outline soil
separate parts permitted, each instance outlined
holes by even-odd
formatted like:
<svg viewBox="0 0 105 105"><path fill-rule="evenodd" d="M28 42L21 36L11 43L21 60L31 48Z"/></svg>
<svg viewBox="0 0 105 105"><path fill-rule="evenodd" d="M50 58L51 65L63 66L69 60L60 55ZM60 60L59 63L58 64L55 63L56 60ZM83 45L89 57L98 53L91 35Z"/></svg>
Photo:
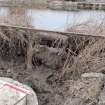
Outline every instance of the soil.
<svg viewBox="0 0 105 105"><path fill-rule="evenodd" d="M75 58L79 58L78 57L84 50L88 46L93 46L96 42L100 40L104 40L103 38L88 36L75 36L71 35L67 37L59 33L57 33L37 32L32 30L9 27L1 26L3 27L0 27L1 32L0 35L0 76L3 77L7 77L12 78L21 82L22 83L26 84L34 89L38 97L39 105L64 105L65 101L69 98L71 93L70 88L74 83L74 81L78 80L80 78L77 71L76 73L72 73L75 72L76 64L74 68L71 66L77 63L76 63ZM29 54L33 56L32 57L30 66L32 66L31 70L28 68L27 63L28 60L27 53L30 49L29 42L30 44L32 49L30 50L33 52ZM83 69L79 68L80 71ZM74 71L70 71L72 70L72 67ZM82 74L84 72L79 72Z"/></svg>

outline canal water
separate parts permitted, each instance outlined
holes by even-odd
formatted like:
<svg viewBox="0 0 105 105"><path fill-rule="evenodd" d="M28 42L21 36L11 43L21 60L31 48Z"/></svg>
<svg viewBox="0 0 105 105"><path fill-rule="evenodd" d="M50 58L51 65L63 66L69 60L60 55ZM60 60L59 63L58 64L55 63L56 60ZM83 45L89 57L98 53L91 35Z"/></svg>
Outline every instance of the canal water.
<svg viewBox="0 0 105 105"><path fill-rule="evenodd" d="M58 31L62 32L69 31L81 31L81 30L85 32L90 32L90 30L94 30L95 31L101 28L101 32L103 28L104 30L105 16L105 12L103 11L62 11L46 10L28 9L12 8L13 9L8 8L0 7L0 23L2 24L17 25L22 26L33 27L37 29L40 29L54 31Z"/></svg>

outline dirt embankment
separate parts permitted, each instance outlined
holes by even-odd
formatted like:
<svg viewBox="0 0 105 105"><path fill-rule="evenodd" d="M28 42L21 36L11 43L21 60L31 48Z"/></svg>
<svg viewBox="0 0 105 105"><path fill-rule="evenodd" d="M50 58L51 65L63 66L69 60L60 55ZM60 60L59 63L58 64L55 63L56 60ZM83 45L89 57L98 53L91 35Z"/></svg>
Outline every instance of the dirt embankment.
<svg viewBox="0 0 105 105"><path fill-rule="evenodd" d="M39 105L64 105L65 101L70 97L71 91L69 91L72 85L74 84L75 80L79 79L81 74L85 72L100 72L104 73L104 55L105 43L105 39L101 38L102 37L82 36L76 36L70 35L69 37L65 36L60 33L53 33L41 32L30 30L16 28L6 27L0 27L0 76L9 77L10 77L23 83L25 83L32 87L38 95Z"/></svg>

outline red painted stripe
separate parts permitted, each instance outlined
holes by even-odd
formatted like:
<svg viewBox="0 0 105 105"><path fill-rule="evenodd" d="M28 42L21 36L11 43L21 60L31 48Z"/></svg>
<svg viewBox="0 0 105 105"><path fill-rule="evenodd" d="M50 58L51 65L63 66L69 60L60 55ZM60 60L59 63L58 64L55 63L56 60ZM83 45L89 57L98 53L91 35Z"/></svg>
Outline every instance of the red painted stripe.
<svg viewBox="0 0 105 105"><path fill-rule="evenodd" d="M7 86L16 90L17 91L24 93L26 93L28 92L24 90L17 87L17 86L11 84L7 84L7 83L3 86Z"/></svg>

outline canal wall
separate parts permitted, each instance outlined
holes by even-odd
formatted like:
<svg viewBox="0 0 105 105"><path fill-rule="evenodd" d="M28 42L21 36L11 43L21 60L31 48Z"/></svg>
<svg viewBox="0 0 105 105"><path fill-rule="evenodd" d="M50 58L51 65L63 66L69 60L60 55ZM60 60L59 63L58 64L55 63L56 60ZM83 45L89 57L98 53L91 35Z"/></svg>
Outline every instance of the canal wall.
<svg viewBox="0 0 105 105"><path fill-rule="evenodd" d="M62 10L70 11L73 10L105 10L105 3L103 2L91 2L87 1L79 2L63 1L57 0L52 1L50 0L0 0L0 6L23 6L34 8L32 7L36 8L40 8L44 9L49 8L47 9Z"/></svg>
<svg viewBox="0 0 105 105"><path fill-rule="evenodd" d="M105 10L105 3L97 3L93 2L95 3L89 2L70 2L56 1L52 1L54 2L50 2L48 6L50 9L59 10L69 10L67 11L72 10Z"/></svg>

